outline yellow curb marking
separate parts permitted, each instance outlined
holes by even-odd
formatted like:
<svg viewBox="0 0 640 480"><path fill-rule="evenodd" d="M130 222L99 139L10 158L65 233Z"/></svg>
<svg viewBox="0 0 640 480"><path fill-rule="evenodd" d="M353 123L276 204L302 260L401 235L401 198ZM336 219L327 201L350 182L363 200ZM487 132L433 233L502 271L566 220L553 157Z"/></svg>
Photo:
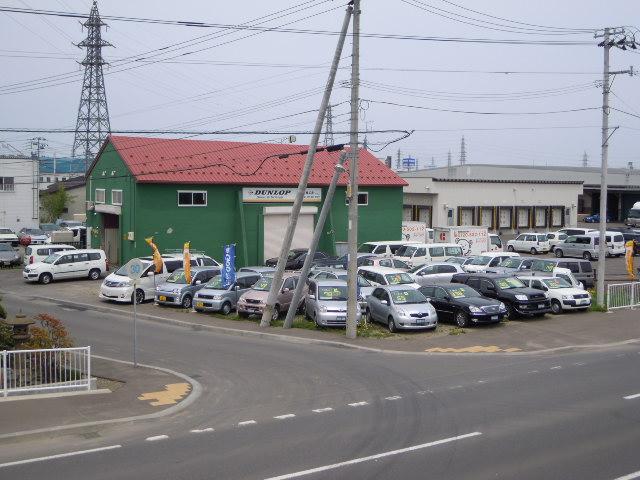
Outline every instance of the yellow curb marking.
<svg viewBox="0 0 640 480"><path fill-rule="evenodd" d="M148 401L152 400L149 405L156 406L161 406L175 404L185 396L190 390L192 386L188 383L177 383L165 385L165 390L154 392L143 393L138 399L144 401Z"/></svg>
<svg viewBox="0 0 640 480"><path fill-rule="evenodd" d="M437 347L424 350L425 352L440 353L487 353L510 352L516 352L522 350L518 348L508 348L504 349L497 346L491 345L493 346L476 346L460 348L441 348Z"/></svg>

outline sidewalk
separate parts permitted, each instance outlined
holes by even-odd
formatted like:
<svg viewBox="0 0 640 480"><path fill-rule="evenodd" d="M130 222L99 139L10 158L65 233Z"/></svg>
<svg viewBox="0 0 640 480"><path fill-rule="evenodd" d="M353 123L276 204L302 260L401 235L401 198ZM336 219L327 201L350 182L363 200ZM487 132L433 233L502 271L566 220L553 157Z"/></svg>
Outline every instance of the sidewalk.
<svg viewBox="0 0 640 480"><path fill-rule="evenodd" d="M35 399L27 396L0 398L0 440L14 433L52 428L92 422L107 421L157 413L176 405L188 397L191 391L191 385L181 377L154 368L142 367L135 368L130 364L92 357L92 376L98 377L98 388L108 388L111 392L101 393L81 393L70 395L66 393L61 396L41 396Z"/></svg>

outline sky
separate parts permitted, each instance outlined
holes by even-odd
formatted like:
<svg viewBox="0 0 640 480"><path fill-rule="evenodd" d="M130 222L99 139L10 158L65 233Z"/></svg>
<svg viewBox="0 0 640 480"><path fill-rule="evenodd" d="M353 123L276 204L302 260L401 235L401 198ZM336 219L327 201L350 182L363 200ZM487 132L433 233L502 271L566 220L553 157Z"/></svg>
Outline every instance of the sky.
<svg viewBox="0 0 640 480"><path fill-rule="evenodd" d="M465 136L468 163L580 166L586 151L589 166L600 165L603 51L593 33L606 26L628 25L629 35L640 26L640 11L635 0L620 0L613 5L599 0L530 1L507 0L362 0L360 131L370 130L366 143L380 158L387 155L417 158L420 166L445 166L449 150L454 163L459 161L461 136ZM112 129L250 130L274 132L267 135L232 135L195 137L243 141L287 142L290 133L312 131L337 40L335 35L309 34L309 30L339 31L346 3L335 0L281 0L236 2L137 0L100 0L100 15L226 24L247 24L298 29L306 33L207 28L110 20L102 37L114 45L102 51L109 64L104 70ZM0 128L74 128L81 89L83 51L74 45L87 35L77 19L0 12ZM612 88L611 107L628 112L611 111L610 126L619 127L611 137L609 161L612 167L640 166L640 76L616 75ZM351 39L347 39L331 100L336 143L348 142ZM89 13L90 0L0 0L0 6ZM46 155L69 156L74 134L43 133L48 145ZM585 45L544 45L435 41L430 37L447 38L581 42ZM640 67L640 50L611 49L611 70L627 70L631 64ZM0 153L8 153L7 143L24 152L31 133L0 133ZM296 133L297 143L309 142L309 134ZM413 131L406 139L400 131Z"/></svg>

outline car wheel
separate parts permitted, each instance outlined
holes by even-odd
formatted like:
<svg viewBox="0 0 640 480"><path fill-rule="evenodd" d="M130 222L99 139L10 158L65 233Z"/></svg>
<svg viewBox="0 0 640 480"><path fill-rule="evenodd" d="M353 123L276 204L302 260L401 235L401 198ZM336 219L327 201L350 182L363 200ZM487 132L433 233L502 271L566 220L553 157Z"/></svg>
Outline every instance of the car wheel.
<svg viewBox="0 0 640 480"><path fill-rule="evenodd" d="M229 315L232 309L232 307L230 303L229 302L226 302L222 305L221 309L221 313L226 316L227 315Z"/></svg>
<svg viewBox="0 0 640 480"><path fill-rule="evenodd" d="M100 270L98 269L92 269L89 273L89 278L92 280L98 280L100 277Z"/></svg>
<svg viewBox="0 0 640 480"><path fill-rule="evenodd" d="M562 313L562 307L559 301L555 299L552 299L551 302L551 307L552 313L557 315L558 314Z"/></svg>
<svg viewBox="0 0 640 480"><path fill-rule="evenodd" d="M140 289L137 289L133 295L132 293L132 304L134 300L134 294L135 296L135 298L136 304L140 304L144 302L145 296L144 291Z"/></svg>
<svg viewBox="0 0 640 480"><path fill-rule="evenodd" d="M317 328L322 328L322 324L321 326L318 322L317 316L317 312L314 312L313 316L313 320L316 327Z"/></svg>
<svg viewBox="0 0 640 480"><path fill-rule="evenodd" d="M510 252L514 252L515 250L513 246L514 245L509 245L507 248L508 251Z"/></svg>
<svg viewBox="0 0 640 480"><path fill-rule="evenodd" d="M394 319L390 316L388 319L388 329L390 333L395 333L397 330Z"/></svg>
<svg viewBox="0 0 640 480"><path fill-rule="evenodd" d="M550 249L549 253L554 253L555 247L556 246L551 246Z"/></svg>
<svg viewBox="0 0 640 480"><path fill-rule="evenodd" d="M187 309L191 308L192 304L192 299L190 295L185 295L181 303L182 308Z"/></svg>
<svg viewBox="0 0 640 480"><path fill-rule="evenodd" d="M563 253L561 249L556 248L554 251L555 257L560 258L564 257L563 256Z"/></svg>
<svg viewBox="0 0 640 480"><path fill-rule="evenodd" d="M506 310L506 314L505 316L508 320L512 320L516 318L516 314L515 310L511 304L507 303L505 303Z"/></svg>
<svg viewBox="0 0 640 480"><path fill-rule="evenodd" d="M591 261L592 257L590 252L584 252L582 256L584 260Z"/></svg>
<svg viewBox="0 0 640 480"><path fill-rule="evenodd" d="M52 280L52 275L49 273L42 273L39 278L39 282L46 285L47 284L49 284Z"/></svg>
<svg viewBox="0 0 640 480"><path fill-rule="evenodd" d="M530 251L531 254L533 255L537 255L537 253L538 253L536 249L532 247Z"/></svg>
<svg viewBox="0 0 640 480"><path fill-rule="evenodd" d="M372 323L373 321L370 310L368 307L365 310L364 319L364 323Z"/></svg>
<svg viewBox="0 0 640 480"><path fill-rule="evenodd" d="M280 309L278 305L275 305L273 308L273 312L271 317L271 321L274 321L278 319L280 315Z"/></svg>
<svg viewBox="0 0 640 480"><path fill-rule="evenodd" d="M467 327L469 322L469 318L467 314L463 311L459 309L456 313L455 318L456 323L458 327L463 328Z"/></svg>

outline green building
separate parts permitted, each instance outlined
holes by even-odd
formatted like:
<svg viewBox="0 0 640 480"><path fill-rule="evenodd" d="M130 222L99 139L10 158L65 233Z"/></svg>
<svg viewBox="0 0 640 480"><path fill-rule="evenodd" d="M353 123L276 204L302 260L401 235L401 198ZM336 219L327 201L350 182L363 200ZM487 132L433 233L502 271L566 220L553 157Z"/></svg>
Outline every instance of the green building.
<svg viewBox="0 0 640 480"><path fill-rule="evenodd" d="M123 264L131 258L151 254L145 238L152 236L161 252L181 249L185 241L190 241L192 250L205 252L214 258L221 259L224 244L236 244L237 266L263 264L265 259L279 255L291 208L306 156L301 145L267 144L112 136L106 141L87 174L87 224L91 248L103 248L112 264ZM404 181L369 152L360 151L359 242L401 239L402 208ZM307 248L329 184L341 152L318 152L291 248ZM348 173L341 176L319 246L320 250L333 254L346 252L347 222L346 188Z"/></svg>

